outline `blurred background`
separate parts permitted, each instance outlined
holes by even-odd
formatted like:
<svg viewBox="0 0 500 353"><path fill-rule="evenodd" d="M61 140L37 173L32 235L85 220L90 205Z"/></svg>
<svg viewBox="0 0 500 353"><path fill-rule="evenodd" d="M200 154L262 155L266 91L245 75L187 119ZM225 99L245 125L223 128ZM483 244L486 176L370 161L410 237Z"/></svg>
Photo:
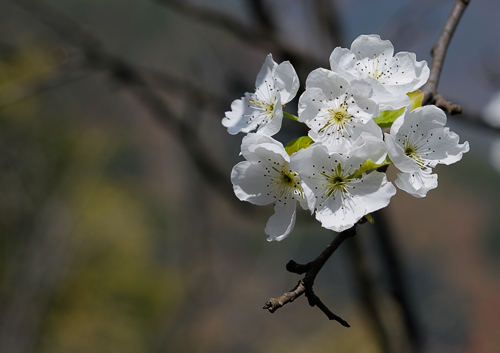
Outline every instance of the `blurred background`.
<svg viewBox="0 0 500 353"><path fill-rule="evenodd" d="M352 325L346 329L309 305L303 296L273 314L261 308L267 300L293 288L300 277L284 270L289 259L304 263L314 259L335 236L306 213L300 211L294 232L281 243L267 243L264 228L273 208L243 204L234 196L229 176L232 166L242 159L239 154L242 135L230 136L220 122L233 100L254 89L255 78L268 52L278 61L291 60L303 84L309 72L318 67L329 68L328 57L335 46L348 47L358 35L375 33L393 42L396 51L416 52L417 59L431 61L430 52L452 8L454 0L428 0L286 0L0 0L0 353L132 352L207 353L354 352L455 352L500 353L500 176L496 166L498 130L482 122L483 111L500 86L500 2L495 0L471 1L450 44L438 90L446 99L463 106L463 114L449 118L449 125L471 149L458 164L436 167L440 186L420 200L399 191L387 209L375 215L376 222L358 227L358 236L345 242L326 264L316 281L315 292L326 305ZM304 133L303 125L287 120L277 138L284 143ZM295 115L297 98L284 109ZM387 172L394 181L394 167Z"/></svg>

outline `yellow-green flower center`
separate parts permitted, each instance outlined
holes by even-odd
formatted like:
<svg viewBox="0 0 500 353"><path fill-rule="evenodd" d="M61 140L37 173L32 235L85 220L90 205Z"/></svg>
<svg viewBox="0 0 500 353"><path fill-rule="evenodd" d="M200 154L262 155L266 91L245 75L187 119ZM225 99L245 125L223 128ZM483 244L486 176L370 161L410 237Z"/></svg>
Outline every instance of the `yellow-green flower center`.
<svg viewBox="0 0 500 353"><path fill-rule="evenodd" d="M297 173L292 170L283 167L280 169L276 167L271 168L276 172L275 176L271 178L275 185L270 193L274 195L275 198L280 199L286 199L294 195L298 195L303 196L303 191L300 185L300 181Z"/></svg>
<svg viewBox="0 0 500 353"><path fill-rule="evenodd" d="M345 193L347 192L347 184L350 179L348 176L343 173L342 169L341 164L338 164L335 170L331 173L320 173L327 178L327 184L323 185L327 187L326 196L329 197L333 195L338 191Z"/></svg>
<svg viewBox="0 0 500 353"><path fill-rule="evenodd" d="M404 143L403 147L405 155L413 159L417 164L420 168L425 168L425 166L423 160L421 156L418 152L417 150L417 146L411 143L407 140L405 140Z"/></svg>
<svg viewBox="0 0 500 353"><path fill-rule="evenodd" d="M272 113L274 110L274 104L265 102L257 99L250 99L249 102L260 108L264 109L265 110L269 113Z"/></svg>
<svg viewBox="0 0 500 353"><path fill-rule="evenodd" d="M328 109L329 114L327 123L318 131L323 132L327 127L331 126L338 130L342 130L347 122L351 119L351 115L347 111L345 104L341 104L339 108Z"/></svg>

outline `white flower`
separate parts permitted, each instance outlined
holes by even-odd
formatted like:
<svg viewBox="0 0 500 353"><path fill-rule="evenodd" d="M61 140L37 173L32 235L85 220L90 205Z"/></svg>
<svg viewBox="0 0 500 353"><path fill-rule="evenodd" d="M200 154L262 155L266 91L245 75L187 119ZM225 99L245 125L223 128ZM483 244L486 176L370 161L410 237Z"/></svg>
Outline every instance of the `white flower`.
<svg viewBox="0 0 500 353"><path fill-rule="evenodd" d="M500 92L496 92L492 97L484 109L482 113L483 120L491 126L495 128L500 128Z"/></svg>
<svg viewBox="0 0 500 353"><path fill-rule="evenodd" d="M496 171L500 173L500 139L496 139L492 144L491 143L489 160L491 164Z"/></svg>
<svg viewBox="0 0 500 353"><path fill-rule="evenodd" d="M365 215L388 205L392 196L396 193L396 188L387 179L385 173L373 171L355 178L354 174L368 158L379 164L386 158L386 148L382 140L370 134L363 134L357 141L343 152L336 152L329 150L322 144L317 143L292 155L292 167L301 174L302 179L315 195L316 218L321 222L323 227L339 232L351 227Z"/></svg>
<svg viewBox="0 0 500 353"><path fill-rule="evenodd" d="M369 132L382 139L382 132L379 126L374 122L373 117L379 115L378 104L371 98L372 90L370 85L364 82L355 80L349 82L332 71L324 69L315 69L308 77L306 83L306 90L299 99L299 121L304 122L311 128L309 135L315 142L322 142L330 146L335 146L353 142L364 132Z"/></svg>
<svg viewBox="0 0 500 353"><path fill-rule="evenodd" d="M290 166L290 158L281 143L268 136L257 134L249 134L243 138L241 149L242 155L248 160L239 163L232 169L231 178L235 194L240 200L250 202L257 205L265 205L273 203L275 212L266 225L265 232L269 236L268 241L275 240L279 241L287 237L294 227L296 215L296 201L300 203L304 209L309 208L305 193L310 191L301 181L299 176Z"/></svg>
<svg viewBox="0 0 500 353"><path fill-rule="evenodd" d="M414 91L421 87L428 79L430 71L425 61L417 62L415 54L407 52L400 52L393 56L394 48L390 41L381 39L378 35L361 35L352 42L351 49L336 47L330 57L331 70L351 80L356 79L365 79L373 86L374 94L380 105L380 110L395 110L409 105L409 100L406 94Z"/></svg>
<svg viewBox="0 0 500 353"><path fill-rule="evenodd" d="M440 109L435 106L423 106L410 112L408 108L393 124L389 134L385 133L385 140L390 158L394 164L402 173L399 173L395 183L398 187L416 197L425 197L428 191L437 187L437 174L432 174L432 170L438 163L448 165L459 161L469 149L468 141L459 145L459 136L445 127L446 121L446 114Z"/></svg>
<svg viewBox="0 0 500 353"><path fill-rule="evenodd" d="M295 96L299 87L299 79L292 65L287 61L278 65L272 58L269 53L256 79L256 88L255 93L247 93L240 99L233 101L231 105L231 111L226 112L225 116L222 120L223 126L227 127L230 134L236 134L239 132L247 133L256 129L258 133L264 134L270 136L274 135L280 130L283 117L283 113L282 106L292 100Z"/></svg>

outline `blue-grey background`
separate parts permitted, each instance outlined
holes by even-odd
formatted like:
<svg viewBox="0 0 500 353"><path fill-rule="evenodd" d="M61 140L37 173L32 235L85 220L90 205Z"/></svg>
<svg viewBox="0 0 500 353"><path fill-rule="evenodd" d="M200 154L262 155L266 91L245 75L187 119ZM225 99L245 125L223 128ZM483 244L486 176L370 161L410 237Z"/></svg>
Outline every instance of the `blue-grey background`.
<svg viewBox="0 0 500 353"><path fill-rule="evenodd" d="M343 328L301 298L272 315L261 309L266 300L292 288L300 278L285 271L287 260L311 261L334 236L305 212L300 212L294 232L281 243L268 243L263 230L273 207L240 207L239 201L221 195L198 170L186 148L191 138L177 135L104 68L87 69L79 47L68 43L53 27L12 0L1 0L0 13L0 350L7 352L327 352L381 352L374 331L360 302L348 249L341 246L317 278L315 291L332 310L350 322L352 328ZM424 342L423 352L457 352L494 353L500 351L500 228L498 221L500 175L489 165L490 148L499 133L473 121L480 119L482 109L500 86L499 2L495 0L471 0L449 47L438 92L464 109L463 117L449 117L449 127L470 143L471 151L456 165L436 167L440 186L420 200L398 191L386 213ZM101 48L156 78L157 92L174 113L190 121L206 149L230 185L229 172L237 161L242 135L230 136L219 123L232 100L253 89L255 77L269 51L278 62L285 60L272 47L250 44L222 28L202 22L153 0L52 0L47 2L100 39ZM454 2L449 0L429 1L346 1L264 0L264 6L282 42L328 66L328 56L336 45L348 46L358 35L375 33L392 41L397 51L414 51L419 59L431 63L430 50L441 30ZM369 269L376 299L394 352L409 352L398 307L384 288L387 280L370 224L360 226L358 235ZM243 26L258 26L247 1L212 0L186 1L237 19ZM335 15L339 41L323 29L312 4L326 3L329 15ZM288 120L280 137L285 142L298 128ZM200 104L199 91L214 95ZM299 72L301 82L305 82L307 72ZM390 168L388 174L393 181L396 172ZM293 101L285 110L293 114Z"/></svg>

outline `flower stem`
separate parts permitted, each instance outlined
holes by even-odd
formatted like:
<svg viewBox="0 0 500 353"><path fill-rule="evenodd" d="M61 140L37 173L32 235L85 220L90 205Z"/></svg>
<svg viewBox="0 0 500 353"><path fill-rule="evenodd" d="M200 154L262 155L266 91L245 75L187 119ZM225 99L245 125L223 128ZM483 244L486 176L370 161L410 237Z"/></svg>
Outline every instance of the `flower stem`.
<svg viewBox="0 0 500 353"><path fill-rule="evenodd" d="M293 120L296 121L298 121L299 118L297 116L284 112L283 111L283 116Z"/></svg>

